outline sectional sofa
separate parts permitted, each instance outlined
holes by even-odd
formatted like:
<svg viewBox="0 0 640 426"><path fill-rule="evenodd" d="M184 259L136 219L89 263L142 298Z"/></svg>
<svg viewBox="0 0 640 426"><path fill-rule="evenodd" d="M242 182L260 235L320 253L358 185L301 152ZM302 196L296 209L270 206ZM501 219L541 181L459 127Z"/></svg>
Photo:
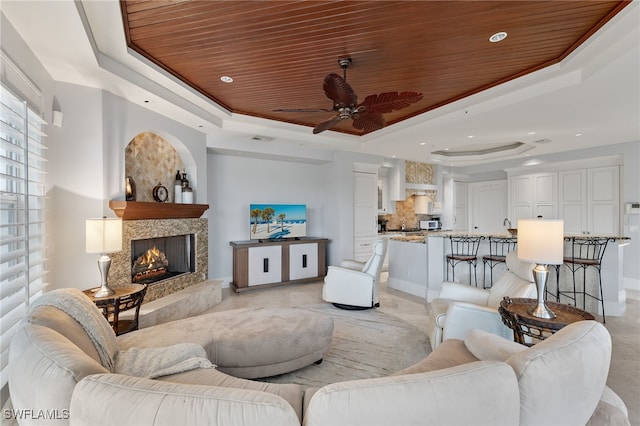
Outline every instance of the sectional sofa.
<svg viewBox="0 0 640 426"><path fill-rule="evenodd" d="M611 342L608 332L599 322L585 321L570 325L546 340L530 348L478 330L473 330L465 340L448 339L422 361L389 377L334 383L316 390L293 384L272 384L233 377L206 363L199 367L155 378L118 374L101 359L94 333L87 333L85 327L63 310L44 304L31 310L12 340L10 351L9 380L12 402L15 410L35 410L58 414L50 420L19 418L19 424L124 425L178 424L239 425L364 425L525 424L628 424L625 404L605 385L611 355ZM144 345L144 330L140 330L138 341ZM214 316L209 327L217 327Z"/></svg>

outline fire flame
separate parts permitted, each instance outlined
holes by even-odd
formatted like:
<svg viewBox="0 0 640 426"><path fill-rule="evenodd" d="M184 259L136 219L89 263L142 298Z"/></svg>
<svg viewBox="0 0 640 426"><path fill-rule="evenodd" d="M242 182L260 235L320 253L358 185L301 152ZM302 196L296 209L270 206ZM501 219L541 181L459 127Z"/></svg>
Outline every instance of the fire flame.
<svg viewBox="0 0 640 426"><path fill-rule="evenodd" d="M151 249L150 249L145 253L143 258L140 263L141 266L145 266L149 269L155 268L157 263L161 256L160 250L155 246Z"/></svg>

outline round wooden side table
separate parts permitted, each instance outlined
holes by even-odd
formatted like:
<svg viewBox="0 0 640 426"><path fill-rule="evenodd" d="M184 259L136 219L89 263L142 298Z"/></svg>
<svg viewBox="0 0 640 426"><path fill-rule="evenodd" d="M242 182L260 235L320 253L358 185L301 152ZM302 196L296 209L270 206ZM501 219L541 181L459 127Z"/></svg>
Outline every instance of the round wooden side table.
<svg viewBox="0 0 640 426"><path fill-rule="evenodd" d="M83 291L102 312L105 317L112 326L116 334L119 335L138 329L138 320L140 307L143 301L147 288L147 284L129 284L129 285L118 287L113 287L115 294L110 296L95 298L94 294L99 288L94 288ZM135 309L133 319L121 320L119 317L120 313L131 309Z"/></svg>
<svg viewBox="0 0 640 426"><path fill-rule="evenodd" d="M514 340L519 343L525 344L525 335L538 340L543 340L567 325L571 323L583 320L593 320L596 318L592 314L570 305L551 302L546 302L546 304L557 316L552 319L546 319L533 316L528 311L537 304L536 299L528 298L514 298L504 297L499 306L498 310L501 315L503 323L514 331Z"/></svg>

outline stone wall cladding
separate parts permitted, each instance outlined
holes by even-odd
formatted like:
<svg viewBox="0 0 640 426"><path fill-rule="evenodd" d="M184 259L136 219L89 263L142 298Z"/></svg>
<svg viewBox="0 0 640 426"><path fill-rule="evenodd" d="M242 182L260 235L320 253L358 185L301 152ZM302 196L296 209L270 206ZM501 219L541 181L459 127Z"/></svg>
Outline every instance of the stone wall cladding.
<svg viewBox="0 0 640 426"><path fill-rule="evenodd" d="M153 201L153 189L158 183L162 183L168 190L169 194L168 202L175 202L174 191L175 176L177 170L183 172L185 168L183 162L174 147L164 139L156 134L148 132L144 132L137 135L127 146L125 150L125 175L133 178L136 185L136 201Z"/></svg>
<svg viewBox="0 0 640 426"><path fill-rule="evenodd" d="M415 162L406 160L405 163L405 182L409 183L420 184L436 184L435 179L435 170L433 165L428 163Z"/></svg>

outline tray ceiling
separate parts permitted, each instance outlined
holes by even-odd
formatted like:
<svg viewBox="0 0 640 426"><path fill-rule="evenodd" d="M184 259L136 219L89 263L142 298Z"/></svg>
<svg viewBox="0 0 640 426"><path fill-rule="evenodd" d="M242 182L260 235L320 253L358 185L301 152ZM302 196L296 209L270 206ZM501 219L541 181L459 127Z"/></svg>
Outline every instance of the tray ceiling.
<svg viewBox="0 0 640 426"><path fill-rule="evenodd" d="M361 102L368 95L386 92L414 91L423 93L423 100L404 109L384 114L389 125L431 110L561 61L630 2L625 1L285 1L121 1L127 45L231 112L313 127L333 116L333 112L273 112L285 108L323 109L333 107L322 88L323 79L329 73L342 74L337 59L351 56L353 64L347 73L347 79ZM344 120L333 130L356 135L365 134L351 127L351 120ZM489 37L500 30L509 34L502 42L490 43ZM232 77L233 83L222 82L221 77Z"/></svg>

